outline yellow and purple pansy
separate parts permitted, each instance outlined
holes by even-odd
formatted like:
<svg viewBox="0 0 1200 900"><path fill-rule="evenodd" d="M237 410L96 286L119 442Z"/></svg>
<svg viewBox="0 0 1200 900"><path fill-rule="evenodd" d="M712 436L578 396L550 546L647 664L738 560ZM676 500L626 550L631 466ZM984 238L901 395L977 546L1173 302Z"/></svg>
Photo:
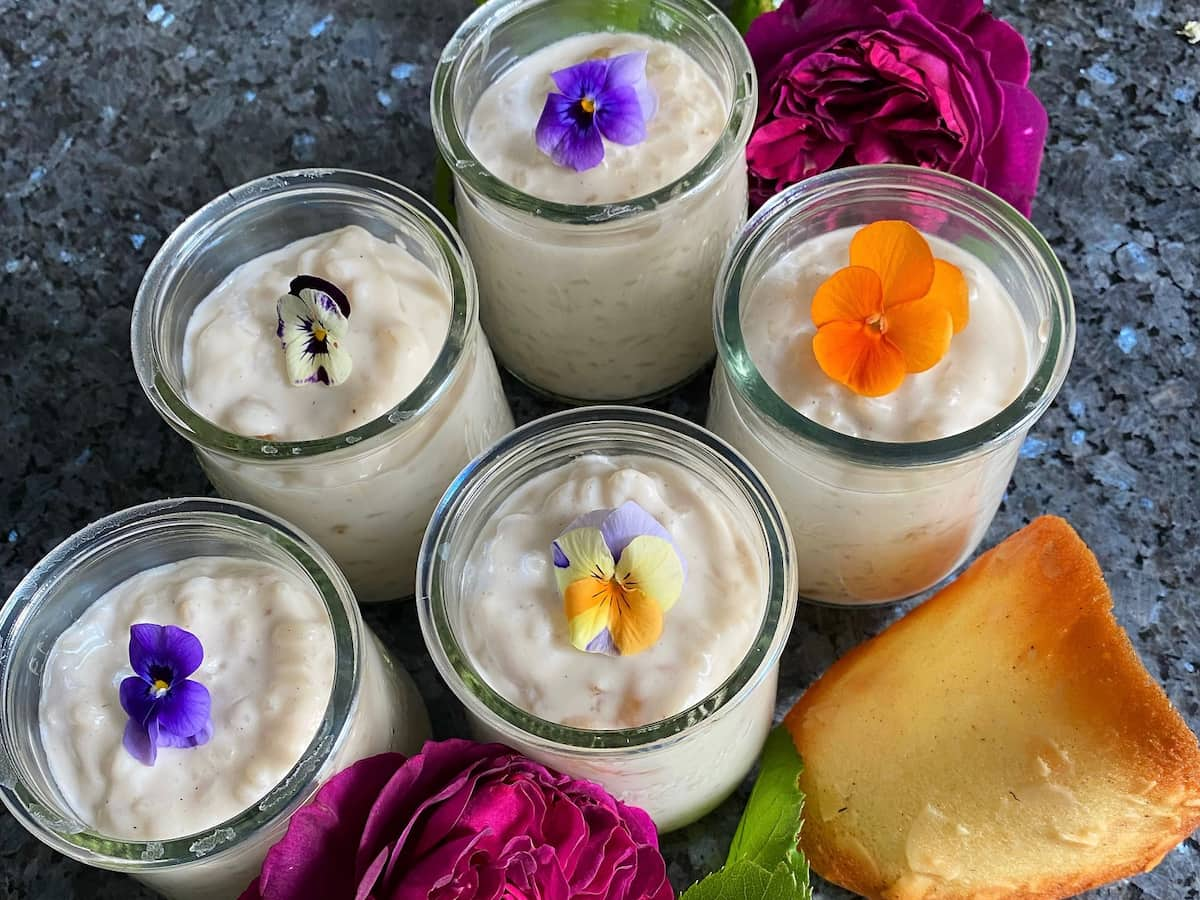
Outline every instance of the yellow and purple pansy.
<svg viewBox="0 0 1200 900"><path fill-rule="evenodd" d="M619 656L635 654L648 649L658 641L663 629L665 614L680 598L686 576L684 560L667 530L638 504L630 500L616 509L598 509L577 518L551 546L558 588L563 596L571 643L580 650Z"/></svg>
<svg viewBox="0 0 1200 900"><path fill-rule="evenodd" d="M350 303L345 293L330 281L311 275L301 275L290 281L289 292L277 300L277 334L284 352L287 377L295 385L321 383L331 386L344 382L352 371L352 360L343 342L348 330Z"/></svg>

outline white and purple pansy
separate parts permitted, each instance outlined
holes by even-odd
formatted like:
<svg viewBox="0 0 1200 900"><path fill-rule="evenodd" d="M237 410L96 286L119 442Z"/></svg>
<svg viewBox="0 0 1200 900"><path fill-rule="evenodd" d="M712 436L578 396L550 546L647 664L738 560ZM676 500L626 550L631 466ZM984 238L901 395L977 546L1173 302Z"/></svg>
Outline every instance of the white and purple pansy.
<svg viewBox="0 0 1200 900"><path fill-rule="evenodd" d="M344 342L348 329L350 305L345 293L331 282L312 275L301 275L291 281L288 293L280 297L277 303L278 326L277 333L284 351L287 376L294 385L321 383L331 386L344 382L352 371L352 361Z"/></svg>
<svg viewBox="0 0 1200 900"><path fill-rule="evenodd" d="M563 597L571 644L579 650L621 656L642 652L656 644L664 628L664 617L681 596L686 576L685 561L667 530L637 502L629 501L614 509L598 509L578 517L551 545L556 582Z"/></svg>
<svg viewBox="0 0 1200 900"><path fill-rule="evenodd" d="M634 52L603 59L591 59L552 73L552 78L559 91L549 93L536 129L536 146L559 166L583 172L598 165L604 160L606 140L620 145L636 145L646 139L647 124L657 110L657 100L646 79L646 52Z"/></svg>

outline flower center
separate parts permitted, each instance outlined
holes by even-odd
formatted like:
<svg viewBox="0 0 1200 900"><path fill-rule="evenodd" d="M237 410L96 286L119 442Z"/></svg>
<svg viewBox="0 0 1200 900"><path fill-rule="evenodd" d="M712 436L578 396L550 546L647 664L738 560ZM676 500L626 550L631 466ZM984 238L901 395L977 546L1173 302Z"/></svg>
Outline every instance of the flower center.
<svg viewBox="0 0 1200 900"><path fill-rule="evenodd" d="M880 334L885 334L887 331L887 321L885 316L881 313L875 313L867 318L865 324Z"/></svg>
<svg viewBox="0 0 1200 900"><path fill-rule="evenodd" d="M592 114L594 113L596 106L594 98L586 96L580 99L580 107L585 113Z"/></svg>
<svg viewBox="0 0 1200 900"><path fill-rule="evenodd" d="M319 324L314 323L313 328L313 338L318 342L323 342L327 339L328 331Z"/></svg>
<svg viewBox="0 0 1200 900"><path fill-rule="evenodd" d="M155 680L152 686L152 690L156 698L162 697L169 689L169 683L161 678Z"/></svg>

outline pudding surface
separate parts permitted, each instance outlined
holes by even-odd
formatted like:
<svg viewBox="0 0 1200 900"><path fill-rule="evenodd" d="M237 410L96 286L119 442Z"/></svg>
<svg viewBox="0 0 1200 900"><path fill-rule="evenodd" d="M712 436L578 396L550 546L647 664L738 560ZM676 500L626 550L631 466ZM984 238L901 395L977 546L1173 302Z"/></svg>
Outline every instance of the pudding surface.
<svg viewBox="0 0 1200 900"><path fill-rule="evenodd" d="M765 610L768 586L764 548L753 545L749 513L739 514L728 499L681 465L649 457L586 455L535 477L513 490L485 524L468 557L463 578L463 604L458 613L464 646L475 667L494 690L525 711L550 721L584 729L626 729L666 719L707 697L737 669L757 636ZM570 642L563 600L555 582L551 544L579 515L598 509L613 509L633 500L666 528L684 560L687 575L679 601L666 613L662 638L646 651L622 657L578 650Z"/></svg>
<svg viewBox="0 0 1200 900"><path fill-rule="evenodd" d="M742 322L746 349L765 380L783 400L810 419L843 434L876 441L907 442L933 440L964 432L992 418L1016 399L1030 378L1030 355L1025 331L1014 299L980 258L943 240L925 235L936 258L946 260L961 269L969 288L970 318L966 327L952 338L949 351L932 369L908 376L897 390L881 397L860 396L822 372L811 349L815 332L810 305L817 288L836 271L849 264L849 244L858 228L844 228L802 243L777 261L757 284L744 307Z"/></svg>
<svg viewBox="0 0 1200 900"><path fill-rule="evenodd" d="M481 94L468 120L466 139L470 150L490 172L508 184L530 195L562 203L588 205L619 202L648 194L680 178L701 161L718 140L726 124L729 108L711 77L684 50L663 41L633 33L593 33L569 37L538 50L511 67ZM647 52L646 78L657 99L657 111L647 123L646 140L630 147L605 140L605 156L598 167L581 172L559 166L536 146L535 133L548 93L558 91L550 74L588 59L616 56L633 52Z"/></svg>
<svg viewBox="0 0 1200 900"><path fill-rule="evenodd" d="M228 431L242 435L280 441L312 440L341 434L385 414L414 391L431 369L448 335L452 298L431 271L400 244L382 240L361 227L353 225L298 240L237 267L196 308L188 321L183 354L186 400L195 411ZM347 381L332 387L320 384L295 385L289 380L277 331L277 302L298 275L313 275L333 283L348 296L351 312L344 344L354 364Z"/></svg>
<svg viewBox="0 0 1200 900"><path fill-rule="evenodd" d="M335 670L334 638L327 611L313 588L281 569L265 562L231 557L194 557L138 573L101 596L56 641L45 664L39 723L51 776L79 819L106 836L132 840L162 840L204 831L250 807L277 785L301 757L319 728L328 703ZM160 747L155 765L149 767L133 757L121 743L127 719L117 692L122 679L134 674L129 659L130 625L148 623L179 626L196 635L204 649L203 663L190 677L208 688L212 701L212 737L207 744L187 749Z"/></svg>

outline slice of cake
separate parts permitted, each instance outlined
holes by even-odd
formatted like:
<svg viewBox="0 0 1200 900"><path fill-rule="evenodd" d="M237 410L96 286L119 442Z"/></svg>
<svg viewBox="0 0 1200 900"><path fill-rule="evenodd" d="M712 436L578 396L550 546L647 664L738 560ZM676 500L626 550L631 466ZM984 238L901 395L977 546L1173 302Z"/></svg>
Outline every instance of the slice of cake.
<svg viewBox="0 0 1200 900"><path fill-rule="evenodd" d="M1093 554L1065 521L1045 516L979 558L957 581L833 665L805 694L785 720L806 765L799 783L807 797L801 845L819 875L870 898L889 900L971 900L1062 898L1150 868L1200 824L1200 750L1195 737L1142 664L1111 611L1112 599Z"/></svg>

